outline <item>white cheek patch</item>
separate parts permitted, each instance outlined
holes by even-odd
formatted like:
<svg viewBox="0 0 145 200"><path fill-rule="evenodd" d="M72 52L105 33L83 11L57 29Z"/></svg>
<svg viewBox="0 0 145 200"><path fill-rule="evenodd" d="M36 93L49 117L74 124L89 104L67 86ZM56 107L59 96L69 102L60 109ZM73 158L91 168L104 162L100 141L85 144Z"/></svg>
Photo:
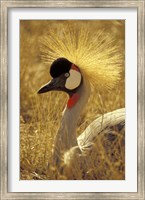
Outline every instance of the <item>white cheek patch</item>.
<svg viewBox="0 0 145 200"><path fill-rule="evenodd" d="M72 90L76 88L80 85L81 81L81 76L80 72L72 69L69 71L70 75L66 80L65 87L70 90Z"/></svg>

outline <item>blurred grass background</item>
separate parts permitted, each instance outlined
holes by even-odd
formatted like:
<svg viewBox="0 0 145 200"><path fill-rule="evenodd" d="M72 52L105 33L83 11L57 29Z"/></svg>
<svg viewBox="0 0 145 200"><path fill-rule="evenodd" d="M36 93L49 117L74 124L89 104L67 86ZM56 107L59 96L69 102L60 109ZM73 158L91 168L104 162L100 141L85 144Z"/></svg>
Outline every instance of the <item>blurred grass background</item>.
<svg viewBox="0 0 145 200"><path fill-rule="evenodd" d="M51 159L54 137L58 129L60 123L61 115L67 101L67 95L62 92L50 92L44 95L37 95L37 90L44 84L50 80L49 68L41 59L39 45L39 39L47 34L51 29L61 35L61 29L68 23L81 25L86 23L90 28L90 32L93 32L98 29L103 29L106 33L111 32L116 40L119 42L120 51L124 56L125 52L125 22L120 20L99 20L79 21L33 20L21 20L20 25L20 161L21 169L20 178L24 180L39 179L54 179L54 172L52 173L46 168ZM97 95L97 90L93 92L88 104L85 108L79 120L77 131L78 135L98 116L102 113L111 111L125 106L125 90L124 77L125 71L124 60L122 63L122 69L121 80L117 86L111 91L102 95L100 100ZM61 180L61 177L57 178Z"/></svg>

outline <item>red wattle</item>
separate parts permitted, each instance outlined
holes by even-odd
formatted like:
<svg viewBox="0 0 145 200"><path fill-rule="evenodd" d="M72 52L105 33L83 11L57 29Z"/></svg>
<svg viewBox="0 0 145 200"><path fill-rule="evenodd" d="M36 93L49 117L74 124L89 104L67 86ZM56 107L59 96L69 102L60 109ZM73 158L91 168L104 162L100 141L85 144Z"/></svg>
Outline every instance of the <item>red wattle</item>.
<svg viewBox="0 0 145 200"><path fill-rule="evenodd" d="M67 107L70 109L76 104L79 98L79 94L75 93L76 94L72 94L74 95L68 100Z"/></svg>

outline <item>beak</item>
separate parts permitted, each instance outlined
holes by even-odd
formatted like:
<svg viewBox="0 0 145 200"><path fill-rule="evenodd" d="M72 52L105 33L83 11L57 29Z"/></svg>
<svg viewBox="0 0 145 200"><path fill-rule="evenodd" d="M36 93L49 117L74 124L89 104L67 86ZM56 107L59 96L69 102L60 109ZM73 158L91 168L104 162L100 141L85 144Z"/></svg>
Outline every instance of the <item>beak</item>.
<svg viewBox="0 0 145 200"><path fill-rule="evenodd" d="M53 78L55 79L50 80L47 84L43 85L38 91L37 93L39 94L48 92L52 90L58 90L60 87L60 82L58 78Z"/></svg>

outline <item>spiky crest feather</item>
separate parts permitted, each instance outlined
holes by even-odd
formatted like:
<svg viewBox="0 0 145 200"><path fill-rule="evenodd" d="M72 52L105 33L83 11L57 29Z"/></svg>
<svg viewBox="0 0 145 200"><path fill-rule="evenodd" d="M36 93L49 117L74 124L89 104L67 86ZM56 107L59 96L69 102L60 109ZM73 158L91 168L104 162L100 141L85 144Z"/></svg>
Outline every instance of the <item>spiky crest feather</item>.
<svg viewBox="0 0 145 200"><path fill-rule="evenodd" d="M105 91L114 87L120 78L121 66L123 57L121 52L117 43L113 37L113 34L105 32L105 30L97 30L93 33L89 31L89 26L80 26L68 24L64 24L62 29L56 32L51 31L45 36L41 39L40 45L41 55L44 62L50 64L59 57L63 57L67 59L79 67L85 79L87 79L90 83L93 88L97 88L98 92Z"/></svg>

